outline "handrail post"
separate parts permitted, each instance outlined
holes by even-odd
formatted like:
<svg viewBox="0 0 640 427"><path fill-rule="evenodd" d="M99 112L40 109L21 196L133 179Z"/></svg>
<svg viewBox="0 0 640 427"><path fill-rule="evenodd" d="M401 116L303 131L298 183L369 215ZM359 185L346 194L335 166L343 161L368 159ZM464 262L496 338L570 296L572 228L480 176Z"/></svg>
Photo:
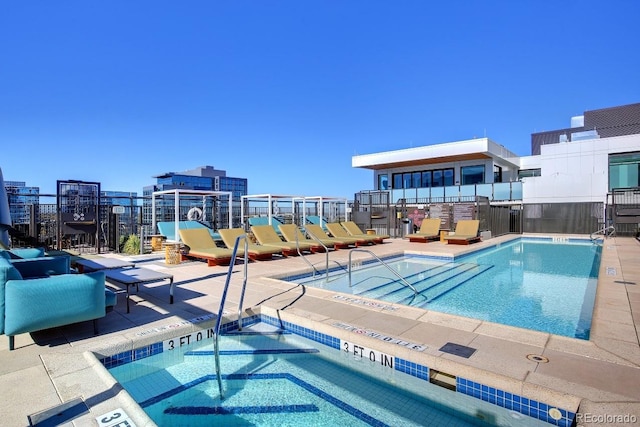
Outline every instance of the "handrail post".
<svg viewBox="0 0 640 427"><path fill-rule="evenodd" d="M240 308L242 305L242 300L244 297L244 292L246 285L246 270L248 249L246 235L241 235L236 238L223 291L220 303L214 331L214 350L216 369L216 374L220 397L222 401L224 397L220 370L219 353L219 337L222 318L228 290L236 259L239 241L243 237L245 237L245 246L244 259L245 267L244 271L245 273ZM239 318L239 325L241 321Z"/></svg>

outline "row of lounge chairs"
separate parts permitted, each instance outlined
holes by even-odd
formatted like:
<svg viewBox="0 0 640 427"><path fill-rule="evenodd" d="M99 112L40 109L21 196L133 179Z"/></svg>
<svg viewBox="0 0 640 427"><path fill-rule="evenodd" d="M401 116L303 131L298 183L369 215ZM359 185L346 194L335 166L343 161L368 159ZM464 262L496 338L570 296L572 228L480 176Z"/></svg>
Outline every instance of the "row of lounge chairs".
<svg viewBox="0 0 640 427"><path fill-rule="evenodd" d="M304 252L317 253L331 249L335 250L381 243L390 236L384 235L372 235L363 233L353 221L339 223L330 223L326 224L331 236L325 232L321 226L317 225L307 224L304 231L310 236L308 238L296 224L281 224L279 227L282 238L271 225L251 225L251 231L257 243L249 239L247 246L247 255L250 260L270 260L274 255L293 256ZM237 256L244 257L245 244L244 239L245 231L241 228L219 229L218 233L225 247L220 247L206 229L200 228L179 229L181 239L186 247L181 256L183 260L189 258L196 258L206 260L209 266L220 265L228 265L232 257L232 251L239 237Z"/></svg>
<svg viewBox="0 0 640 427"><path fill-rule="evenodd" d="M455 231L441 237L449 244L460 244L467 245L471 243L479 242L481 238L478 236L479 224L479 220L458 220ZM411 242L427 242L441 240L440 232L441 220L438 218L424 218L420 228L416 233L409 234L405 236Z"/></svg>

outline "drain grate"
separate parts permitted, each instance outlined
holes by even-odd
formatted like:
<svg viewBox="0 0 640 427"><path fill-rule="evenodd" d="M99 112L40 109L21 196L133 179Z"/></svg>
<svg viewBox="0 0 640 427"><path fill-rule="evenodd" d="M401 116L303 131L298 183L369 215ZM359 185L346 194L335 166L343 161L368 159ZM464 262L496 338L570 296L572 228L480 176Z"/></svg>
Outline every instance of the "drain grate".
<svg viewBox="0 0 640 427"><path fill-rule="evenodd" d="M448 342L438 350L440 351L451 354L461 357L468 358L475 353L476 349L466 346L454 343Z"/></svg>
<svg viewBox="0 0 640 427"><path fill-rule="evenodd" d="M541 355L531 354L529 354L526 356L528 360L529 360L540 363L548 363L549 361L550 360L546 357Z"/></svg>
<svg viewBox="0 0 640 427"><path fill-rule="evenodd" d="M34 414L28 416L30 426L39 427L51 427L70 422L70 421L79 416L89 412L86 403L79 397L38 413Z"/></svg>

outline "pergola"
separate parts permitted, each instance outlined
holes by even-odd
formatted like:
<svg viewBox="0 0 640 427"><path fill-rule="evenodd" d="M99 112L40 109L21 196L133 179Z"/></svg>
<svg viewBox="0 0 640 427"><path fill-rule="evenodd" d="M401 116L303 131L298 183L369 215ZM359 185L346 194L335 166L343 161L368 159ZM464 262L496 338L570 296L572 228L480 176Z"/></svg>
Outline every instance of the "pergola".
<svg viewBox="0 0 640 427"><path fill-rule="evenodd" d="M174 194L174 217L175 235L178 242L180 241L179 228L179 220L180 197L181 195L190 196L216 196L214 197L224 196L228 196L228 226L231 227L232 221L232 192L224 191L194 190L190 189L174 189L170 190L156 191L152 193L152 226L154 231L156 228L156 203L155 205L156 196L161 196ZM215 217L213 211L212 213L212 218Z"/></svg>

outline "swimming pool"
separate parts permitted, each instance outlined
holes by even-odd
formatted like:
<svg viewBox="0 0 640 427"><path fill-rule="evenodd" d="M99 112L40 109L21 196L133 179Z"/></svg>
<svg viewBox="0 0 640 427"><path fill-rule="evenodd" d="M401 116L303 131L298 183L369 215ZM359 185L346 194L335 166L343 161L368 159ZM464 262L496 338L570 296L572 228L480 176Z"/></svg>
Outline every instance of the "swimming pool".
<svg viewBox="0 0 640 427"><path fill-rule="evenodd" d="M288 426L308 425L439 426L483 426L502 425L539 426L550 425L539 419L523 415L523 410L559 414L556 425L569 425L575 414L537 402L531 401L502 392L502 407L481 400L481 395L489 393L489 387L477 385L475 398L473 383L458 378L458 392L429 383L429 369L397 358L390 363L371 362L369 358L338 350L342 344L325 335L333 345L327 345L259 323L252 326L254 333L231 334L220 338L220 360L225 397L221 401L217 386L211 340L168 350L173 344L164 343L164 351L146 358L138 351L139 360L110 367L109 371L157 424L164 426L185 425L194 426L233 425ZM494 395L499 396L500 391L493 390Z"/></svg>
<svg viewBox="0 0 640 427"><path fill-rule="evenodd" d="M354 266L350 282L344 268L334 268L328 279L324 276L285 278L300 284L391 302L421 307L426 309L581 339L589 339L600 259L601 247L583 239L522 238L454 258L407 255L384 261L418 291L417 295L391 272L379 263Z"/></svg>

